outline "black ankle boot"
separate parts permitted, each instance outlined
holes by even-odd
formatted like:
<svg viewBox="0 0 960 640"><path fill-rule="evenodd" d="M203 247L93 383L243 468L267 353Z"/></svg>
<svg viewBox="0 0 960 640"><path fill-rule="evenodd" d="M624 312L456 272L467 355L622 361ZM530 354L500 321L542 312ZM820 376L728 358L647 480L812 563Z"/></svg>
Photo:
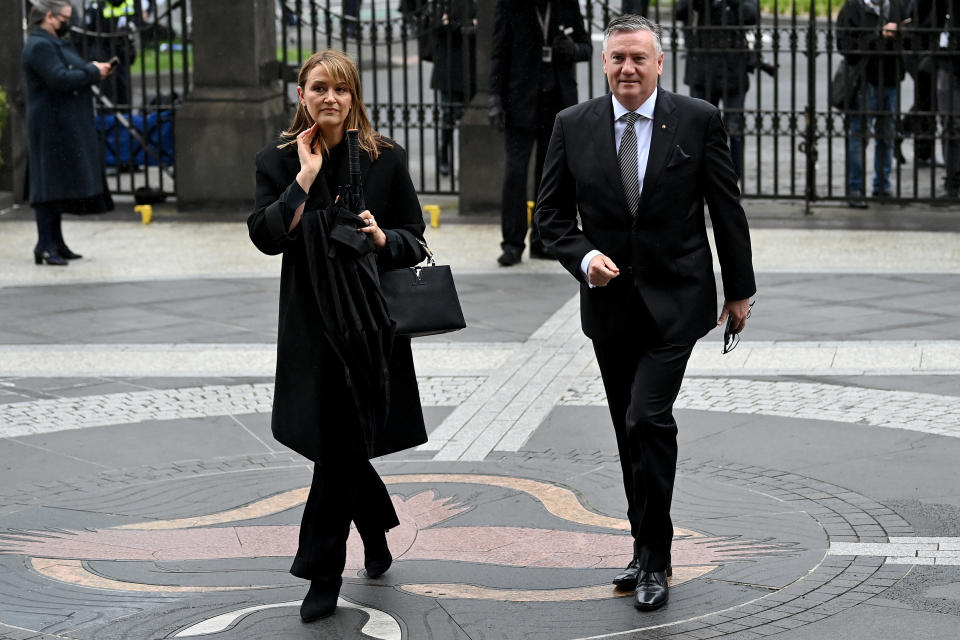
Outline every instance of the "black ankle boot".
<svg viewBox="0 0 960 640"><path fill-rule="evenodd" d="M57 266L66 266L68 263L56 250L52 249L42 250L38 248L34 248L34 256L35 264L39 265L45 263L48 265Z"/></svg>
<svg viewBox="0 0 960 640"><path fill-rule="evenodd" d="M83 256L72 251L65 244L61 243L58 248L58 252L61 257L67 260L72 260L81 259Z"/></svg>
<svg viewBox="0 0 960 640"><path fill-rule="evenodd" d="M83 256L75 253L68 248L63 238L62 229L62 216L58 214L51 219L51 228L53 236L53 243L57 249L57 253L64 259L69 260L81 259Z"/></svg>
<svg viewBox="0 0 960 640"><path fill-rule="evenodd" d="M364 562L366 577L371 578L378 578L388 570L392 563L392 556L388 547L385 531L380 531L369 539L363 539L364 547Z"/></svg>
<svg viewBox="0 0 960 640"><path fill-rule="evenodd" d="M64 266L68 262L59 254L56 234L59 227L60 214L41 207L34 210L38 233L38 241L34 249L35 264L39 265L45 263L49 265Z"/></svg>
<svg viewBox="0 0 960 640"><path fill-rule="evenodd" d="M300 617L305 624L328 617L334 613L339 595L342 579L338 577L334 579L322 579L312 580L308 591L302 603L300 610Z"/></svg>

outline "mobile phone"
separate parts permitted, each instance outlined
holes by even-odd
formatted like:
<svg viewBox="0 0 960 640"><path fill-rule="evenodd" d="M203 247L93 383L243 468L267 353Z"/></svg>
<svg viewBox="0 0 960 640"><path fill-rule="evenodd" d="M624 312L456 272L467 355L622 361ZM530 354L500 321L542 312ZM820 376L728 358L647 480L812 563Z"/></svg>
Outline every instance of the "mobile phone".
<svg viewBox="0 0 960 640"><path fill-rule="evenodd" d="M119 59L117 56L113 56L108 62L109 65L111 70L115 69L118 65L119 63Z"/></svg>

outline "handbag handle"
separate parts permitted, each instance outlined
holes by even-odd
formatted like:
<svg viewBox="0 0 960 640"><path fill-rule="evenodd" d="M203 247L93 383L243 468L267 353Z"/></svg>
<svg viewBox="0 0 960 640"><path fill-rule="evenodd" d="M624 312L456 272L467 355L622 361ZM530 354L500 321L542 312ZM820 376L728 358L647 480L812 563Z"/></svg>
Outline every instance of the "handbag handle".
<svg viewBox="0 0 960 640"><path fill-rule="evenodd" d="M430 249L424 240L417 238L418 243L422 246L427 255L428 263L429 266L436 266L436 263L433 252Z"/></svg>

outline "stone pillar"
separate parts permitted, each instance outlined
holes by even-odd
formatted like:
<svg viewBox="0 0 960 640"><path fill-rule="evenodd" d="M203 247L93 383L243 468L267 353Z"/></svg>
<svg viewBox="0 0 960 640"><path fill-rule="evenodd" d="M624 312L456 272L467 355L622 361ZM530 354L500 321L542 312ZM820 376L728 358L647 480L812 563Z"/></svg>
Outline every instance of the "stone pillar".
<svg viewBox="0 0 960 640"><path fill-rule="evenodd" d="M257 152L289 124L285 109L276 51L275 0L205 0L192 3L192 39L194 56L193 85L183 105L176 113L176 191L178 209L185 210L204 208L250 208L254 199L255 181L254 159Z"/></svg>
<svg viewBox="0 0 960 640"><path fill-rule="evenodd" d="M499 216L504 170L504 146L503 135L495 128L490 126L487 113L489 68L495 4L495 0L481 0L477 2L478 22L477 45L477 92L460 123L460 146L459 155L460 177L460 213L465 216L482 214Z"/></svg>
<svg viewBox="0 0 960 640"><path fill-rule="evenodd" d="M0 15L5 16L0 22L0 83L7 95L9 114L6 125L0 133L0 149L3 165L0 169L0 191L12 191L16 202L23 202L24 196L27 161L25 107L25 90L21 81L20 61L24 38L22 16L23 18L24 0L0 0Z"/></svg>

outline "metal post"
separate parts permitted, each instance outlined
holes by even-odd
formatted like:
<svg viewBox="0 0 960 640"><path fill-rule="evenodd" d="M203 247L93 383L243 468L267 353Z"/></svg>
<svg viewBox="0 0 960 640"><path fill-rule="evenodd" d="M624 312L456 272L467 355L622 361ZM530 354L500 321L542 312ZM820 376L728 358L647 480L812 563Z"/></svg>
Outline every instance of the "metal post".
<svg viewBox="0 0 960 640"><path fill-rule="evenodd" d="M804 142L800 150L806 154L805 214L812 215L812 202L817 199L816 186L817 136L816 90L817 86L816 61L817 54L816 9L816 3L811 2L808 28L807 49L807 105L805 109L805 129Z"/></svg>
<svg viewBox="0 0 960 640"><path fill-rule="evenodd" d="M7 96L8 117L6 124L0 132L0 154L2 154L2 167L0 167L0 190L12 191L16 202L21 202L24 198L27 157L26 152L26 131L23 88L21 80L20 59L24 40L23 23L24 0L0 0L0 14L6 17L0 21L0 83Z"/></svg>

